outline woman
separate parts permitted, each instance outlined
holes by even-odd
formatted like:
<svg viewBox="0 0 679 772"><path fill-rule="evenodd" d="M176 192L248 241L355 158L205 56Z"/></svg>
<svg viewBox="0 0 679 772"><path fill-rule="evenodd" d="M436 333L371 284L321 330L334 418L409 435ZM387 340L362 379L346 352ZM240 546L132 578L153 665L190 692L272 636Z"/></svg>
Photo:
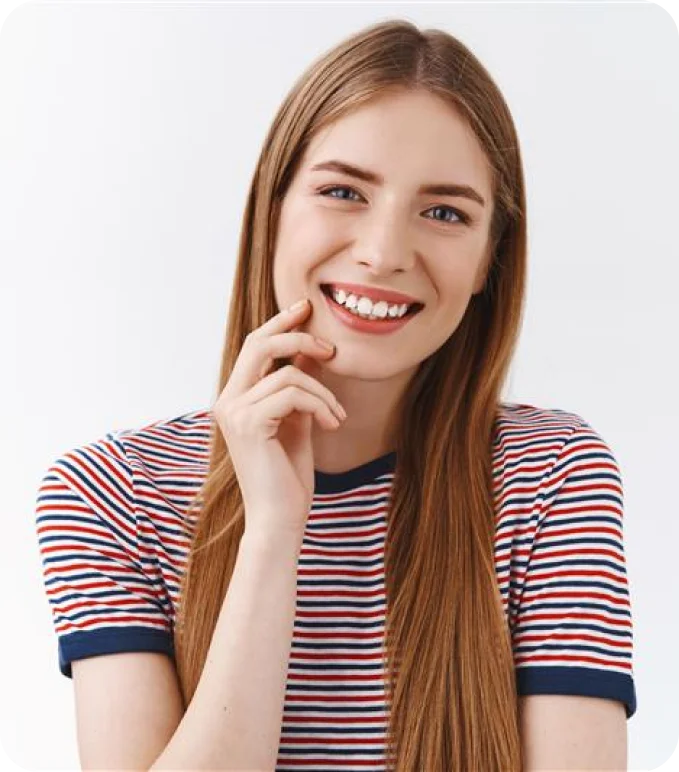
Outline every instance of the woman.
<svg viewBox="0 0 679 772"><path fill-rule="evenodd" d="M37 527L59 641L60 671L74 678L82 765L127 768L490 770L626 766L626 721L637 709L632 670L632 627L622 533L622 483L615 457L599 434L576 413L500 401L520 329L526 274L525 192L518 140L508 108L487 71L465 46L441 30L420 31L406 20L373 24L326 54L295 85L272 124L255 171L245 215L216 402L211 408L115 434L66 454L49 469L40 491Z"/></svg>

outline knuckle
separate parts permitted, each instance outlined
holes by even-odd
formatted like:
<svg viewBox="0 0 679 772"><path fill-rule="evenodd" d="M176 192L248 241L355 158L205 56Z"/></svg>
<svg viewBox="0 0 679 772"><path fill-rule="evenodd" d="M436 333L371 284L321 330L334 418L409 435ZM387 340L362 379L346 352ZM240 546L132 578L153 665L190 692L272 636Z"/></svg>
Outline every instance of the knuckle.
<svg viewBox="0 0 679 772"><path fill-rule="evenodd" d="M265 346L267 339L258 334L258 330L253 330L246 335L245 344L250 348Z"/></svg>

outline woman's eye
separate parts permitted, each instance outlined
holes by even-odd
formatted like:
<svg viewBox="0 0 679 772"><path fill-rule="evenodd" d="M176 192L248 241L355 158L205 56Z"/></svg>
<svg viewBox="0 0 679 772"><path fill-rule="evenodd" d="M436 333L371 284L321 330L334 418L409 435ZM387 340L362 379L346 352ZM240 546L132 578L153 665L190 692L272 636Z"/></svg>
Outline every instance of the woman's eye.
<svg viewBox="0 0 679 772"><path fill-rule="evenodd" d="M333 192L338 191L348 191L357 195L360 195L356 191L349 187L345 186L335 186L319 191L320 195L326 195ZM336 198L338 196L330 196Z"/></svg>
<svg viewBox="0 0 679 772"><path fill-rule="evenodd" d="M445 206L436 206L427 211L437 211L449 212L453 214L457 217L457 220L453 220L447 219L438 221L449 222L453 224L460 222L463 223L468 223L468 217L461 212L451 207Z"/></svg>
<svg viewBox="0 0 679 772"><path fill-rule="evenodd" d="M462 212L451 207L447 206L438 205L426 211L440 211L452 213L458 219L446 219L432 218L439 222L454 224L462 223L467 224L470 218ZM330 196L329 194L339 191L348 192L362 198L353 188L346 186L333 186L319 191L319 194L327 197L338 198L341 200L352 200L342 196Z"/></svg>

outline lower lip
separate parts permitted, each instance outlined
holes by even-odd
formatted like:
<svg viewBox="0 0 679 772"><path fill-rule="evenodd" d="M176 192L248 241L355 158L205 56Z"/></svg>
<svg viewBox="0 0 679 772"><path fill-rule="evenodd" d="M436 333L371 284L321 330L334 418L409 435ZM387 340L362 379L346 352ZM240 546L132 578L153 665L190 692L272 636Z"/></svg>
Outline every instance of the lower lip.
<svg viewBox="0 0 679 772"><path fill-rule="evenodd" d="M336 303L327 295L321 290L324 298L330 309L337 319L352 329L361 332L377 334L387 334L395 331L405 326L408 322L414 318L417 314L410 314L398 319L380 321L376 321L365 319L352 313Z"/></svg>

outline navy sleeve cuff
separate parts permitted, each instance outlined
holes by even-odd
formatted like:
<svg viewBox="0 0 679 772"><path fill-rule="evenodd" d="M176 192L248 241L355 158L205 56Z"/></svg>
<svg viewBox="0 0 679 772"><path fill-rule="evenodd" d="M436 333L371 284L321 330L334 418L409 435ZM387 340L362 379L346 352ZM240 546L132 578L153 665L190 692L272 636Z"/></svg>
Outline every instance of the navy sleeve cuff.
<svg viewBox="0 0 679 772"><path fill-rule="evenodd" d="M99 655L122 652L145 651L166 653L174 659L175 654L172 634L168 631L141 626L117 627L113 626L86 631L79 631L62 636L58 640L59 670L64 675L72 679L71 661Z"/></svg>
<svg viewBox="0 0 679 772"><path fill-rule="evenodd" d="M516 667L516 677L517 691L520 696L532 694L555 694L588 696L612 699L624 703L627 719L634 715L637 705L635 687L633 679L629 674L610 671L604 671L581 667L554 666L550 667L536 666Z"/></svg>

